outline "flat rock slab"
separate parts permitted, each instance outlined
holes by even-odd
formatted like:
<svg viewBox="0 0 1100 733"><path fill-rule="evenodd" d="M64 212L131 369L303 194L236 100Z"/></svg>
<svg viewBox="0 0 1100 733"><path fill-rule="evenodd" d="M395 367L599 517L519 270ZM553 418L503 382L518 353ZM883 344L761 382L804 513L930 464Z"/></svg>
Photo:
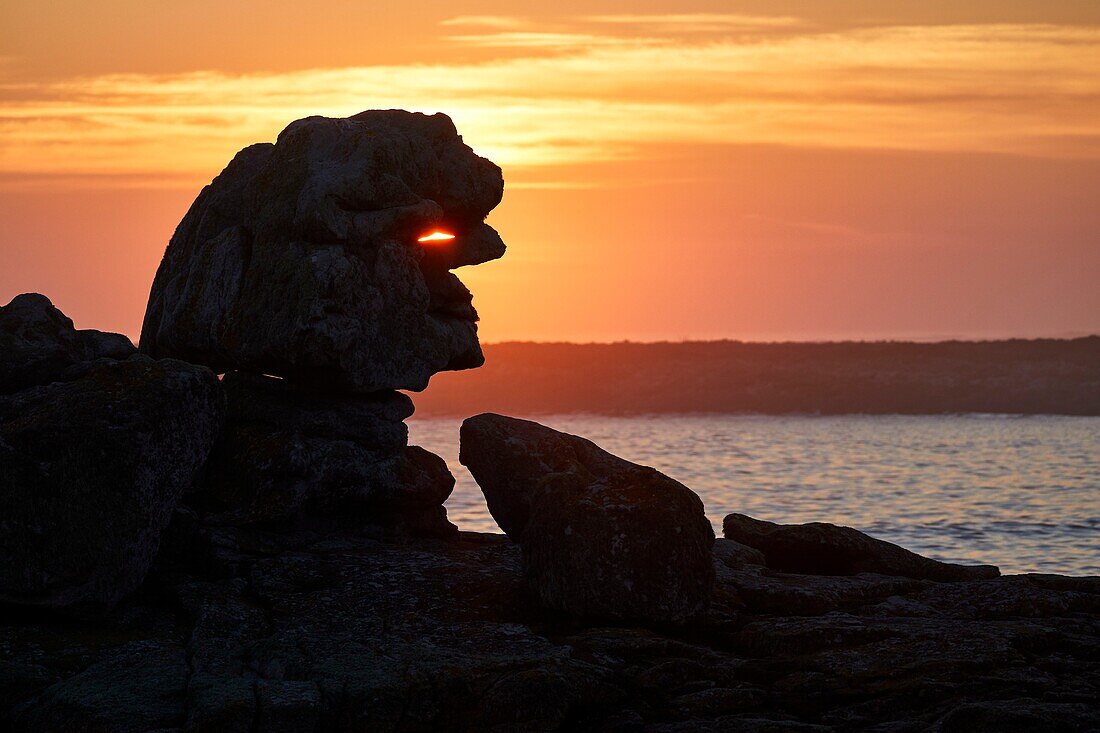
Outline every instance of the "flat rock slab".
<svg viewBox="0 0 1100 733"><path fill-rule="evenodd" d="M525 571L534 590L546 606L583 617L678 623L703 614L709 601L713 575L711 552L714 536L700 499L688 488L652 468L636 465L604 451L588 440L553 430L534 422L485 413L465 420L461 429L461 462L468 467L481 487L494 518L523 548Z"/></svg>
<svg viewBox="0 0 1100 733"><path fill-rule="evenodd" d="M855 529L821 522L782 525L734 513L724 517L723 530L726 538L757 549L764 554L768 567L785 572L827 575L850 575L860 573L876 573L939 581L977 580L998 577L999 569L990 565L967 566L937 561L924 557L891 543L871 537Z"/></svg>
<svg viewBox="0 0 1100 733"><path fill-rule="evenodd" d="M523 580L521 550L502 536L463 533L457 541L426 540L394 542L336 532L279 534L241 528L208 528L193 549L152 576L144 592L96 624L0 617L0 727L17 731L72 731L75 720L96 722L96 730L286 730L710 730L791 731L860 730L918 731L1093 730L1100 723L1100 596L1095 581L1047 576L1018 576L953 583L877 578L809 615L715 607L695 623L672 632L617 625L578 625L533 603ZM736 598L738 587L720 573L716 591Z"/></svg>

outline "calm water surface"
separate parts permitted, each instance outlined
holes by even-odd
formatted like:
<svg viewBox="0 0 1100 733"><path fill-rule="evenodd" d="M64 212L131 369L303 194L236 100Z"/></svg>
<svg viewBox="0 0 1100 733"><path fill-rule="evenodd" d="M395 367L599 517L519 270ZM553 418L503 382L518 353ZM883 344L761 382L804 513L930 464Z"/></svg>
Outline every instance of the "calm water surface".
<svg viewBox="0 0 1100 733"><path fill-rule="evenodd" d="M851 526L941 560L991 562L1007 573L1039 571L1072 574L1100 574L1100 418L983 416L843 416L839 417L707 416L618 417L563 415L536 418L548 426L587 437L618 456L659 469L698 492L719 535L722 516L735 511L778 522L826 521ZM457 460L460 420L447 418L410 419L410 440L446 458L458 483L447 505L450 517L461 529L499 532L486 508L480 490Z"/></svg>

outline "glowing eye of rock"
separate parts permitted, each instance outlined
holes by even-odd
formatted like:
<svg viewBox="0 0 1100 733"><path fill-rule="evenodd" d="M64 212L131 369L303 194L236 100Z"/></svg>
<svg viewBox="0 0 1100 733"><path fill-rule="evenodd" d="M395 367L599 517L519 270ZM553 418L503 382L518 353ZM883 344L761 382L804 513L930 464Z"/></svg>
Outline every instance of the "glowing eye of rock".
<svg viewBox="0 0 1100 733"><path fill-rule="evenodd" d="M421 243L432 243L453 240L456 235L443 231L436 230L418 238L417 241Z"/></svg>

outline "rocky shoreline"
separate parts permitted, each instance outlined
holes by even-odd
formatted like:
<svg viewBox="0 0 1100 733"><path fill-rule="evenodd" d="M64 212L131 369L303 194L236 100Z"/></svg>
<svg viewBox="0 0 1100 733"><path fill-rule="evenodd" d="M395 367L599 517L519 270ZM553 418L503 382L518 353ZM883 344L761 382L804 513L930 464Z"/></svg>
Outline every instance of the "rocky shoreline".
<svg viewBox="0 0 1100 733"><path fill-rule="evenodd" d="M505 245L482 220L504 192L500 170L465 146L448 118L392 110L296 121L274 143L246 147L198 198L170 242L152 290L139 351L122 336L79 330L41 294L20 295L0 313L0 731L564 731L1089 731L1100 727L1100 579L1034 574L1002 577L996 567L940 563L849 528L827 524L779 525L730 512L718 540L694 491L653 469L628 462L585 439L504 415L478 414L463 423L460 450L504 535L461 532L448 521L444 504L455 483L443 459L407 442L412 400L396 390L421 389L437 371L474 368L483 361L470 293L450 270L500 257Z"/></svg>
<svg viewBox="0 0 1100 733"><path fill-rule="evenodd" d="M1071 731L1095 729L1100 658L1100 584L1096 579L1033 575L943 583L867 573L845 577L774 572L729 539L715 541L715 590L708 614L689 626L669 627L592 623L547 610L532 599L523 577L521 550L503 536L463 533L452 539L396 539L328 528L290 533L231 528L201 530L188 542L187 565L160 566L138 594L96 622L10 618L1 626L4 724L9 730L210 731L448 730Z"/></svg>

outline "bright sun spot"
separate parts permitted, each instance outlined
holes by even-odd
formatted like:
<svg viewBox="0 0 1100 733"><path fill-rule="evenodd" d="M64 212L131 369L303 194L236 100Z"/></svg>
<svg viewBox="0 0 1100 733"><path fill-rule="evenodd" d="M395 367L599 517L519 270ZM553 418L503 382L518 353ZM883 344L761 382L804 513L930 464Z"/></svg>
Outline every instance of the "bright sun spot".
<svg viewBox="0 0 1100 733"><path fill-rule="evenodd" d="M455 235L450 233L436 230L418 238L417 241L422 243L448 241L454 239Z"/></svg>

